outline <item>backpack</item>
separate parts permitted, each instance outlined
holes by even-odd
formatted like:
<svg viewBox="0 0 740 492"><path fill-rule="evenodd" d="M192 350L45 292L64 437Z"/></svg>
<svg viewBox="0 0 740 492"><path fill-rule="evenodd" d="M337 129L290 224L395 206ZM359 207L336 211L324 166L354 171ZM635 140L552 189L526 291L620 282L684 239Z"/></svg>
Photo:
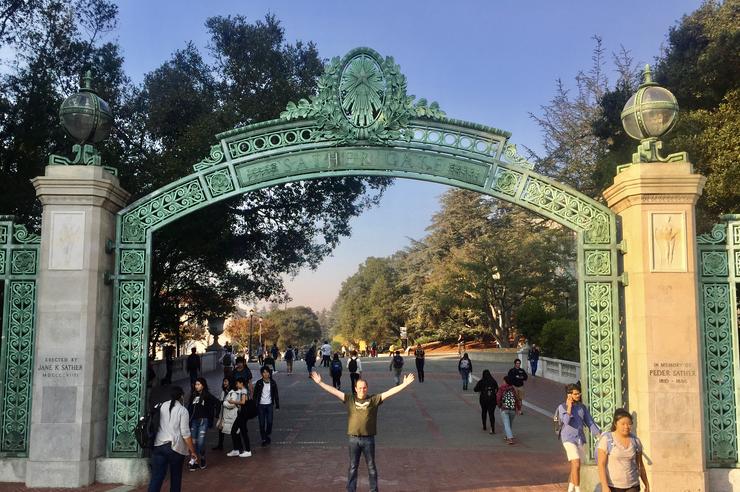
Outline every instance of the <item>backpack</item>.
<svg viewBox="0 0 740 492"><path fill-rule="evenodd" d="M613 449L614 443L613 433L610 432L605 433L606 437L607 451L606 450L608 456ZM634 435L630 433L630 438L634 447L636 454L642 453L642 448L640 444Z"/></svg>
<svg viewBox="0 0 740 492"><path fill-rule="evenodd" d="M516 398L513 389L509 388L503 393L502 398L502 409L507 410L516 410Z"/></svg>
<svg viewBox="0 0 740 492"><path fill-rule="evenodd" d="M232 365L232 361L231 354L229 353L225 353L223 357L221 363L222 361L223 366L228 367L229 367Z"/></svg>
<svg viewBox="0 0 740 492"><path fill-rule="evenodd" d="M333 360L335 361L332 361L330 369L331 373L335 374L339 374L342 370L342 366L341 361L337 360Z"/></svg>
<svg viewBox="0 0 740 492"><path fill-rule="evenodd" d="M348 370L352 373L356 373L358 368L357 360L353 358L352 358L349 363L348 366Z"/></svg>
<svg viewBox="0 0 740 492"><path fill-rule="evenodd" d="M554 428L554 431L558 439L560 439L561 434L563 426L563 422L560 420L559 411L559 407L558 407L555 412L552 419Z"/></svg>
<svg viewBox="0 0 740 492"><path fill-rule="evenodd" d="M153 447L160 424L160 409L163 403L158 403L150 411L140 418L134 429L134 436L140 447L144 449Z"/></svg>
<svg viewBox="0 0 740 492"><path fill-rule="evenodd" d="M401 369L403 367L404 363L403 358L399 355L395 355L393 359L393 367L397 369Z"/></svg>

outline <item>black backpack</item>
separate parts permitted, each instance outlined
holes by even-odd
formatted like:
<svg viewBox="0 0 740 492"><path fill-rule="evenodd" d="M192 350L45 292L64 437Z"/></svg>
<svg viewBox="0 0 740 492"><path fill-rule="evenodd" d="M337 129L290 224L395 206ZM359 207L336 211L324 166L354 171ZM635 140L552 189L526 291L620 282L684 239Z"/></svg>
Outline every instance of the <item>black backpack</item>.
<svg viewBox="0 0 740 492"><path fill-rule="evenodd" d="M134 435L137 442L142 449L153 448L159 428L160 422L160 409L163 403L158 403L150 411L140 418L134 430Z"/></svg>
<svg viewBox="0 0 740 492"><path fill-rule="evenodd" d="M397 369L399 369L403 367L404 363L403 358L399 355L395 355L393 359L393 367Z"/></svg>
<svg viewBox="0 0 740 492"><path fill-rule="evenodd" d="M357 360L353 358L354 359L351 359L348 365L348 370L352 373L356 373L358 368Z"/></svg>

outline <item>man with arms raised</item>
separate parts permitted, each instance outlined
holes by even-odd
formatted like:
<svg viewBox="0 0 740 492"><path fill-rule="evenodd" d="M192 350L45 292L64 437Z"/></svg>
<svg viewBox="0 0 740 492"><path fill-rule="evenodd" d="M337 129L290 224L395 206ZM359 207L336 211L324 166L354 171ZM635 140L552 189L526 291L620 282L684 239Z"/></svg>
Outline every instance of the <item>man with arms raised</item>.
<svg viewBox="0 0 740 492"><path fill-rule="evenodd" d="M312 372L311 377L322 389L342 400L347 409L348 415L348 427L350 462L348 474L347 492L356 492L358 470L360 455L364 454L369 476L370 491L374 492L378 491L378 483L377 470L375 462L375 439L378 407L387 399L403 390L414 381L414 374L406 374L401 385L395 386L378 395L368 395L368 383L360 378L356 383L356 395L343 393L337 389L322 382L321 377L317 372Z"/></svg>

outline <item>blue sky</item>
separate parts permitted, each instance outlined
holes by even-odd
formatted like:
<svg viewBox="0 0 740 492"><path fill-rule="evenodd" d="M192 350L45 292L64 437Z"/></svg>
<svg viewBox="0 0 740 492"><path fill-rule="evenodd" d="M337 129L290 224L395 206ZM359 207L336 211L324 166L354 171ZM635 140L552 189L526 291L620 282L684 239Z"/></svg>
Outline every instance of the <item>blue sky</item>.
<svg viewBox="0 0 740 492"><path fill-rule="evenodd" d="M137 82L191 40L205 52L209 39L203 23L213 15L242 15L253 21L273 12L281 21L288 41L314 41L323 59L339 56L358 46L369 46L384 56L393 56L408 79L409 94L437 101L450 117L497 127L513 133L512 142L541 150L542 133L528 114L538 113L554 94L555 80L561 78L570 86L577 72L590 68L594 34L601 36L609 54L625 46L639 64L651 63L661 50L670 26L700 5L699 1L678 0L601 2L595 1L404 1L309 1L121 0L119 29L110 36L118 39L124 51L126 72ZM386 192L382 205L353 220L353 232L317 270L304 272L287 284L295 305L307 305L317 309L329 307L344 280L369 256L387 256L407 245L409 237L420 239L438 207L438 197L447 187L434 184L400 180ZM613 81L618 75L608 66L607 76Z"/></svg>

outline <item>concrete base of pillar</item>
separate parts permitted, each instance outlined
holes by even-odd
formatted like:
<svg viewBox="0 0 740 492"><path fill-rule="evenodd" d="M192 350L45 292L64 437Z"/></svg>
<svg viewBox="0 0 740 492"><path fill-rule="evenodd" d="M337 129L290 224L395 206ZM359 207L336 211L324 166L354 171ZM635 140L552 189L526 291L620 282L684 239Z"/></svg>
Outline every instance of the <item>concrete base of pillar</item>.
<svg viewBox="0 0 740 492"><path fill-rule="evenodd" d="M0 482L6 482L21 483L25 482L26 472L27 458L5 458L0 461Z"/></svg>
<svg viewBox="0 0 740 492"><path fill-rule="evenodd" d="M114 483L137 486L148 483L150 476L150 472L148 459L144 458L98 458L96 462L96 467L95 480L100 483Z"/></svg>
<svg viewBox="0 0 740 492"><path fill-rule="evenodd" d="M79 461L32 461L28 460L26 467L25 485L30 488L53 487L61 487L74 488L86 486L94 482L95 465L94 461L87 460Z"/></svg>
<svg viewBox="0 0 740 492"><path fill-rule="evenodd" d="M716 492L740 492L740 469L723 469L709 469L707 475L708 473L709 490Z"/></svg>

